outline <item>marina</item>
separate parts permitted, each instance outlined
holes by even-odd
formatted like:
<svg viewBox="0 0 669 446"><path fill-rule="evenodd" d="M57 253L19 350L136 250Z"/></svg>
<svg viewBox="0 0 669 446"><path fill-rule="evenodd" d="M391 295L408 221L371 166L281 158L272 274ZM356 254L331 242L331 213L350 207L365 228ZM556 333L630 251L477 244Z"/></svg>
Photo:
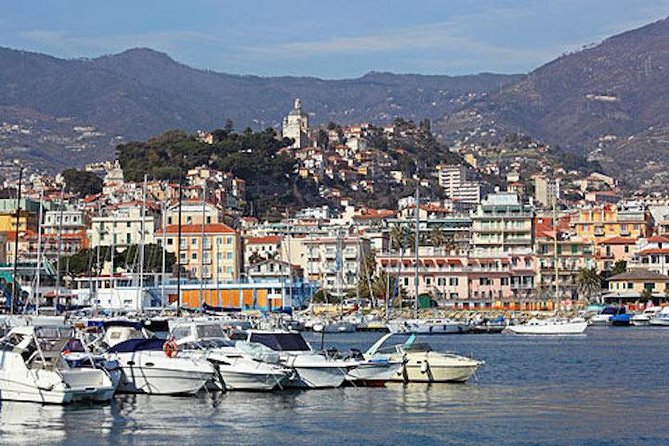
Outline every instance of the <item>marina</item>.
<svg viewBox="0 0 669 446"><path fill-rule="evenodd" d="M669 396L669 351L664 348L669 340L669 329L642 328L592 327L584 337L532 337L497 334L488 336L442 336L429 338L436 349L469 352L487 363L468 384L390 384L381 389L353 387L307 391L296 389L270 393L226 392L202 392L193 397L145 395L119 395L107 404L82 404L60 406L5 402L0 407L0 436L7 445L40 444L74 445L91 443L120 445L139 444L277 444L310 445L316 437L321 444L484 444L605 445L657 445L669 442L669 422L666 417L666 401ZM328 335L325 347L364 348L377 336L370 333ZM317 333L308 333L305 338L314 344L320 341Z"/></svg>

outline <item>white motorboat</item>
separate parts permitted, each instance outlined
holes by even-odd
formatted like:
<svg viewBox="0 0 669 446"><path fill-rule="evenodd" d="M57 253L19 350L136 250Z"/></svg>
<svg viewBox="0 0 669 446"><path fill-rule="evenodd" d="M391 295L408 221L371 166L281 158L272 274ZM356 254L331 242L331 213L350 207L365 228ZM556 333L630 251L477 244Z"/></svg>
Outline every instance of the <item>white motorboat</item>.
<svg viewBox="0 0 669 446"><path fill-rule="evenodd" d="M287 384L292 387L323 388L332 388L341 386L350 370L356 365L340 359L329 358L322 354L315 353L299 332L279 331L267 331L249 330L247 336L248 342L261 344L278 353L282 364L295 372Z"/></svg>
<svg viewBox="0 0 669 446"><path fill-rule="evenodd" d="M403 360L390 358L385 355L376 355L366 358L361 353L349 359L356 366L349 370L346 380L355 386L381 387L401 373L404 364Z"/></svg>
<svg viewBox="0 0 669 446"><path fill-rule="evenodd" d="M206 383L212 381L215 375L215 371L211 363L203 359L173 356L176 349L170 351L165 348L166 341L158 339L129 339L115 345L108 350L106 358L119 361L123 374L118 390L125 393L140 393L169 395L186 394L194 394L204 387Z"/></svg>
<svg viewBox="0 0 669 446"><path fill-rule="evenodd" d="M551 336L572 335L579 335L584 333L589 324L582 318L566 319L558 319L554 318L546 319L541 319L533 318L523 324L513 325L509 325L505 330L511 333L523 335L547 335Z"/></svg>
<svg viewBox="0 0 669 446"><path fill-rule="evenodd" d="M464 382L468 380L484 362L451 353L443 353L434 351L427 343L415 343L416 335L412 334L405 343L388 346L384 346L389 339L402 335L394 333L388 333L381 338L365 352L365 357L370 359L383 354L391 360L402 362L402 366L391 380L406 383L427 383Z"/></svg>
<svg viewBox="0 0 669 446"><path fill-rule="evenodd" d="M445 318L443 319L413 319L390 321L387 325L389 332L394 333L405 333L428 334L432 335L441 334L458 334L467 333L471 328L468 324L455 321L450 319Z"/></svg>
<svg viewBox="0 0 669 446"><path fill-rule="evenodd" d="M271 355L256 355L252 345L245 349L237 348L233 342L225 338L225 332L220 324L213 322L193 322L180 323L172 331L172 336L176 341L181 356L204 359L213 364L217 372L216 378L209 384L218 389L225 390L242 390L267 391L285 385L292 371L279 364L279 355L275 353Z"/></svg>
<svg viewBox="0 0 669 446"><path fill-rule="evenodd" d="M66 344L70 342L71 337L48 337L46 331L49 329L30 326L14 327L0 342L0 399L57 404L63 404L81 400L108 401L112 398L116 388L108 372L104 369L95 367L74 367L64 360L62 353Z"/></svg>
<svg viewBox="0 0 669 446"><path fill-rule="evenodd" d="M663 308L655 317L651 318L649 324L652 326L669 326L669 306Z"/></svg>
<svg viewBox="0 0 669 446"><path fill-rule="evenodd" d="M659 315L662 309L661 307L657 306L650 307L646 307L642 313L636 314L631 318L631 324L635 326L649 326L652 319Z"/></svg>

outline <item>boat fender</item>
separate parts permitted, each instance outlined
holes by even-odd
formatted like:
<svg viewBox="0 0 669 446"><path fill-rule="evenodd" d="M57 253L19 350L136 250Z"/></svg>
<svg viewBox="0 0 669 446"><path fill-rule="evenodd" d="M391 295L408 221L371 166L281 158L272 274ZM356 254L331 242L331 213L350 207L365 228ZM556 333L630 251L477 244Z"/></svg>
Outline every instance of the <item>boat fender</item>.
<svg viewBox="0 0 669 446"><path fill-rule="evenodd" d="M174 339L173 338L166 341L163 346L163 350L166 356L170 358L173 358L177 356L178 347Z"/></svg>

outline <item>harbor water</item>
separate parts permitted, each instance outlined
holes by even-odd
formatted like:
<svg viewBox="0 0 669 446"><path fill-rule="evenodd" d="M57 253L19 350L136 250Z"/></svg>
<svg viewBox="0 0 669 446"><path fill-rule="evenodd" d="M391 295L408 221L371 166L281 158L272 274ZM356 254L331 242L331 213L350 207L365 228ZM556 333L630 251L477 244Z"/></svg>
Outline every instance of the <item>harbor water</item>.
<svg viewBox="0 0 669 446"><path fill-rule="evenodd" d="M669 329L590 327L585 336L565 337L529 337L509 335L468 335L434 336L426 339L438 350L457 352L485 360L486 364L468 384L407 385L393 384L383 388L353 388L265 393L230 392L226 394L203 393L194 397L118 395L110 405L78 404L65 407L6 402L0 405L0 444L5 445L310 445L348 444L391 445L485 445L669 445ZM381 335L376 333L326 335L324 347L365 348ZM320 347L320 335L308 334L313 346Z"/></svg>

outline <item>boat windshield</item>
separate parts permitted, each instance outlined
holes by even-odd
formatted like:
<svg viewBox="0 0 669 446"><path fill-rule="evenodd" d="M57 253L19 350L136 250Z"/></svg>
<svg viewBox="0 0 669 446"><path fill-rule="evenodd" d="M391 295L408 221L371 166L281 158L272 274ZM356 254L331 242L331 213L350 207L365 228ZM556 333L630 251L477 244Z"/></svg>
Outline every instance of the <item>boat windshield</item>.
<svg viewBox="0 0 669 446"><path fill-rule="evenodd" d="M406 344L402 346L403 350L409 352L427 352L432 351L432 350L431 346L427 343L413 343L409 345L406 345Z"/></svg>
<svg viewBox="0 0 669 446"><path fill-rule="evenodd" d="M206 338L225 338L225 333L222 326L217 324L209 324L207 325L197 325L197 336L199 339Z"/></svg>
<svg viewBox="0 0 669 446"><path fill-rule="evenodd" d="M608 307L603 310L601 314L606 315L612 315L623 314L626 312L624 307Z"/></svg>
<svg viewBox="0 0 669 446"><path fill-rule="evenodd" d="M270 348L275 351L310 351L310 348L302 336L298 333L252 333L249 341L262 344Z"/></svg>

